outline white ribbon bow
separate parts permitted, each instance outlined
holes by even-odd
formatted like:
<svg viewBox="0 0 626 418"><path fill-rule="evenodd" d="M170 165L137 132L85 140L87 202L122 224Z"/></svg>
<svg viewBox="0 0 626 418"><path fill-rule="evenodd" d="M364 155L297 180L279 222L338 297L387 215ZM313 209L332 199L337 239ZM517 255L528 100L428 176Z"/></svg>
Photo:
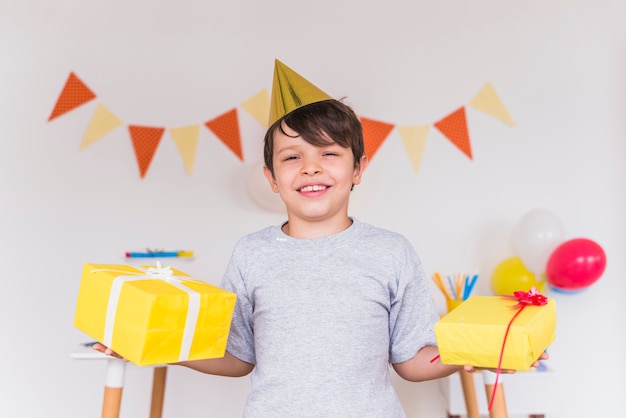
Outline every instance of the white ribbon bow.
<svg viewBox="0 0 626 418"><path fill-rule="evenodd" d="M163 267L158 260L155 267L149 267L146 271L147 275L152 278L159 279L166 281L172 281L175 277L172 269L168 266Z"/></svg>

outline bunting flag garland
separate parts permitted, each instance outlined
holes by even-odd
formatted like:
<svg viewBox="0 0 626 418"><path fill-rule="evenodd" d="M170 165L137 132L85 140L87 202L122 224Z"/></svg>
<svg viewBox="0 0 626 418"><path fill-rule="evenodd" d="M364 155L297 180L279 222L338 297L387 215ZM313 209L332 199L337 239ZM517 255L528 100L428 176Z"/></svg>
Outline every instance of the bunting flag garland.
<svg viewBox="0 0 626 418"><path fill-rule="evenodd" d="M50 121L86 103L94 99L96 96L73 72L71 72L59 97L51 114L47 120Z"/></svg>
<svg viewBox="0 0 626 418"><path fill-rule="evenodd" d="M243 157L241 141L238 120L237 109L233 107L233 109L205 123L205 126L211 130L241 161L243 161Z"/></svg>
<svg viewBox="0 0 626 418"><path fill-rule="evenodd" d="M139 168L141 177L143 179L151 163L157 148L159 144L165 129L158 127L149 127L133 125L129 125L129 131Z"/></svg>
<svg viewBox="0 0 626 418"><path fill-rule="evenodd" d="M97 141L121 125L122 125L122 121L101 103L99 103L84 135L80 147L80 151Z"/></svg>
<svg viewBox="0 0 626 418"><path fill-rule="evenodd" d="M141 178L145 177L166 129L176 146L188 175L193 173L200 129L202 124L213 133L240 161L244 160L237 107L201 124L170 128L133 125L127 123ZM432 124L397 127L406 151L415 172L417 173L422 161L430 126L434 126L448 140L471 160L473 159L465 105ZM49 122L95 99L97 95L71 71L48 119ZM123 121L103 104L99 102L80 143L80 150L89 147L123 124ZM503 104L491 83L486 83L468 104L474 108L511 126L515 126L515 122ZM365 152L371 160L396 125L360 116L363 132ZM241 107L263 126L268 127L268 117L271 107L267 88L262 90L241 103Z"/></svg>
<svg viewBox="0 0 626 418"><path fill-rule="evenodd" d="M469 103L472 107L485 113L490 116L494 117L511 126L515 126L515 122L501 101L492 84L488 82L474 98Z"/></svg>
<svg viewBox="0 0 626 418"><path fill-rule="evenodd" d="M365 153L371 162L374 155L390 133L394 126L393 124L378 121L371 119L360 117L360 120L362 125Z"/></svg>
<svg viewBox="0 0 626 418"><path fill-rule="evenodd" d="M196 152L200 127L200 125L193 125L184 127L170 128L169 131L170 135L174 141L183 161L186 172L190 176L193 172Z"/></svg>
<svg viewBox="0 0 626 418"><path fill-rule="evenodd" d="M429 130L429 125L417 125L415 126L408 126L398 127L399 133L403 140L407 154L409 157L415 173L417 173L421 162Z"/></svg>
<svg viewBox="0 0 626 418"><path fill-rule="evenodd" d="M263 89L256 94L245 101L241 103L241 106L257 120L263 127L268 128L268 118L270 106L270 101L269 94L267 89Z"/></svg>
<svg viewBox="0 0 626 418"><path fill-rule="evenodd" d="M458 148L472 160L472 153L466 118L465 107L461 107L447 116L437 122L433 125Z"/></svg>

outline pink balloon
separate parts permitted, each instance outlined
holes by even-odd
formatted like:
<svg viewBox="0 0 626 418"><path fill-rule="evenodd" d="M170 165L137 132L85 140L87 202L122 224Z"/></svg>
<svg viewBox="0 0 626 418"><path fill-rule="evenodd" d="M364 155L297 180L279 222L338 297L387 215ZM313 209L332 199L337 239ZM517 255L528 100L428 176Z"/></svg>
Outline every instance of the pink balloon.
<svg viewBox="0 0 626 418"><path fill-rule="evenodd" d="M546 269L546 275L549 284L555 288L570 291L583 289L589 286L599 279L603 272L606 266L606 257L603 249L595 242L589 239L583 238L576 238L565 242L558 246L552 253L549 258Z"/></svg>

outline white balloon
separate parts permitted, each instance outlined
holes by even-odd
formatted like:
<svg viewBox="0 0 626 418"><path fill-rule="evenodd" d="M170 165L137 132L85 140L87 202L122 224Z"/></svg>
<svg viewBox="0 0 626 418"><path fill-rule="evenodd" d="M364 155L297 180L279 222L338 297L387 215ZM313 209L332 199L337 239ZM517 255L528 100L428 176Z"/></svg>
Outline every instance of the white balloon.
<svg viewBox="0 0 626 418"><path fill-rule="evenodd" d="M513 245L517 254L521 259L525 267L530 271L538 275L544 274L549 257L559 244L562 243L564 236L564 228L560 220L555 214L548 210L544 209L534 209L523 216L515 228L513 234Z"/></svg>
<svg viewBox="0 0 626 418"><path fill-rule="evenodd" d="M272 212L281 213L285 213L285 207L278 193L273 192L266 178L263 173L263 163L262 162L253 165L248 173L247 180L247 188L250 195L255 202L264 209Z"/></svg>

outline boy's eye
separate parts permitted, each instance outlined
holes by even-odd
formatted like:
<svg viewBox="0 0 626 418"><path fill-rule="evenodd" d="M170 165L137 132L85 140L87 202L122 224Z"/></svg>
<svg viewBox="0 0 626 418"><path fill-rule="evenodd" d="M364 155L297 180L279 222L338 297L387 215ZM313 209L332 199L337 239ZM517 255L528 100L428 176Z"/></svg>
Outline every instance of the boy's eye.
<svg viewBox="0 0 626 418"><path fill-rule="evenodd" d="M284 157L284 161L294 160L297 159L297 156L289 156L285 158Z"/></svg>
<svg viewBox="0 0 626 418"><path fill-rule="evenodd" d="M327 152L323 154L326 156L335 156L339 155L335 152Z"/></svg>

